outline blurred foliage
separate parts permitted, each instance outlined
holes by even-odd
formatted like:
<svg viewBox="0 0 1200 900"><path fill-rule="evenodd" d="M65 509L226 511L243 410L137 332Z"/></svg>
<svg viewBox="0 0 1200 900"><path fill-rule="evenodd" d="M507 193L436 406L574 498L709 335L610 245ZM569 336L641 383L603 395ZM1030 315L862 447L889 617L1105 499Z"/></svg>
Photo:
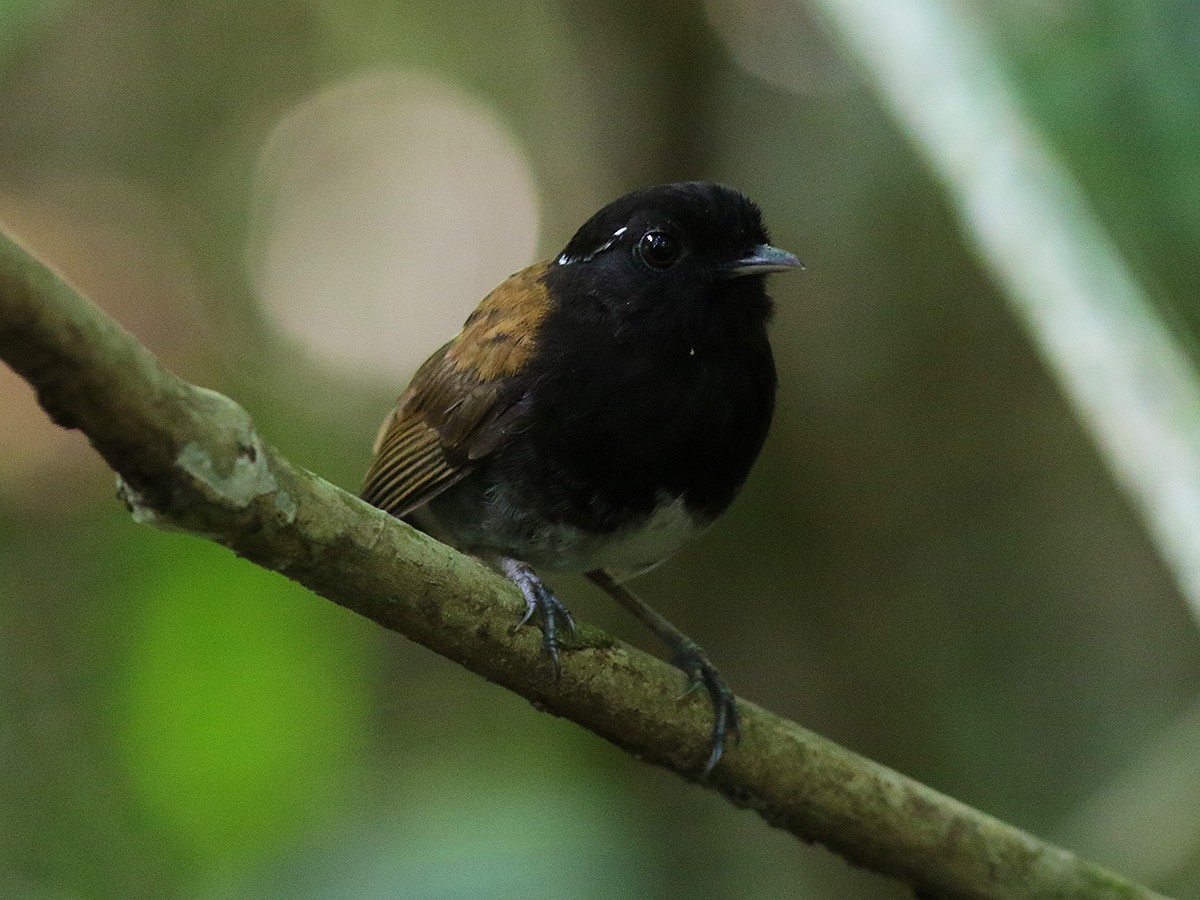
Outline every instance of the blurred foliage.
<svg viewBox="0 0 1200 900"><path fill-rule="evenodd" d="M781 2L494 4L383 0L30 2L0 1L0 220L30 241L184 376L235 395L283 451L346 488L358 483L376 424L410 372L385 382L321 363L321 333L283 337L253 281L251 208L264 144L296 106L332 87L387 72L415 72L453 87L496 120L495 146L517 147L536 183L540 250L549 255L602 202L635 185L691 177L719 178L762 203L776 242L804 258L808 272L776 285L781 405L764 457L725 522L640 584L661 610L704 644L738 692L979 807L1051 838L1081 834L1073 816L1197 702L1200 638L1149 540L963 239L938 187L806 8ZM0 371L0 871L3 896L697 896L903 897L902 888L771 831L754 817L642 765L449 664L203 542L135 527L112 495L112 479L79 439L50 427L10 372ZM1200 5L1183 1L962 3L993 36L1027 106L1184 340L1199 326L1194 251L1200 231ZM432 159L386 187L508 221L489 197L455 197L452 161ZM1175 896L1200 897L1200 846L1188 844L1148 873L1127 870ZM577 614L646 644L638 629L580 582L560 583ZM524 261L492 258L460 234L440 234L448 267L481 258L499 279ZM350 285L327 301L350 328L377 329ZM461 320L479 297L422 297L431 314ZM337 208L345 232L330 235L331 254L353 243L363 215ZM353 157L312 159L313 183L356 162ZM404 234L383 274L404 290ZM363 158L389 152L391 135L362 134Z"/></svg>
<svg viewBox="0 0 1200 900"><path fill-rule="evenodd" d="M346 762L363 736L367 682L361 673L363 660L348 637L346 617L336 607L307 598L302 590L280 578L242 564L213 546L160 548L147 541L159 565L130 562L138 573L151 573L156 582L131 587L147 604L121 625L127 642L124 669L114 681L114 731L133 786L146 808L170 820L164 823L203 858L245 852L247 844L271 845L280 833L288 833L335 797L347 770Z"/></svg>
<svg viewBox="0 0 1200 900"><path fill-rule="evenodd" d="M1001 6L995 25L1011 70L1025 88L1026 105L1044 132L1059 148L1141 279L1194 334L1200 330L1200 273L1195 266L1180 265L1180 255L1200 243L1200 179L1195 161L1200 158L1200 66L1196 66L1196 51L1200 44L1200 14L1188 0L1122 2L1101 0L1088 5L1090 14L1064 15L1065 4L1033 16L1014 14L1014 8Z"/></svg>

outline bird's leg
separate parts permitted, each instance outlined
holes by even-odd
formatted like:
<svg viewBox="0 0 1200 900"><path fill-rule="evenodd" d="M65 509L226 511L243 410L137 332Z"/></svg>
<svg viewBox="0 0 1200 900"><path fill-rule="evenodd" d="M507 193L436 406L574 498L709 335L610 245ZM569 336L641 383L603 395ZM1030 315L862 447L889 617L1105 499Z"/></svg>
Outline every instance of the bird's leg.
<svg viewBox="0 0 1200 900"><path fill-rule="evenodd" d="M525 563L509 558L501 558L500 563L504 575L520 588L526 604L526 610L520 619L509 630L513 634L530 621L536 612L540 617L543 634L543 647L550 661L554 680L558 680L561 674L559 655L559 633L564 630L569 638L574 638L575 624L569 611L534 571Z"/></svg>
<svg viewBox="0 0 1200 900"><path fill-rule="evenodd" d="M685 635L655 610L618 582L606 571L600 569L587 573L587 577L628 610L665 643L672 651L671 662L688 676L688 686L685 695L703 686L710 698L714 712L711 740L711 752L702 772L702 777L707 777L722 756L728 738L738 739L740 722L735 697L700 646Z"/></svg>

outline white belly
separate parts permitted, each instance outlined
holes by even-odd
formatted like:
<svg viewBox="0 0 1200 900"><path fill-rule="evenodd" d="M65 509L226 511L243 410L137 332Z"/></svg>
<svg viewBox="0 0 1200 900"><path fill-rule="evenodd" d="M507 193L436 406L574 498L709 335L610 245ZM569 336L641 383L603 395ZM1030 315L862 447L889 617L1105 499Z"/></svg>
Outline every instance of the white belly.
<svg viewBox="0 0 1200 900"><path fill-rule="evenodd" d="M552 571L585 572L604 568L619 580L653 568L706 530L708 523L700 523L687 511L681 498L665 498L654 513L637 526L602 536L591 534L569 526L556 526L543 529L535 546L527 548L525 561L536 568Z"/></svg>

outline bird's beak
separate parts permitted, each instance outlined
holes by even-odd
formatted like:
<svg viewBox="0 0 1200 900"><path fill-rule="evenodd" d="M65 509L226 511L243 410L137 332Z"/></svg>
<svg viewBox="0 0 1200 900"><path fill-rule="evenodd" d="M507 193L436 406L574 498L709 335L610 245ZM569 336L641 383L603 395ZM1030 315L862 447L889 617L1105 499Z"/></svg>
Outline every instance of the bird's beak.
<svg viewBox="0 0 1200 900"><path fill-rule="evenodd" d="M754 248L752 252L736 260L725 269L725 273L729 278L749 275L764 275L803 267L801 261L792 254L768 244L761 244Z"/></svg>

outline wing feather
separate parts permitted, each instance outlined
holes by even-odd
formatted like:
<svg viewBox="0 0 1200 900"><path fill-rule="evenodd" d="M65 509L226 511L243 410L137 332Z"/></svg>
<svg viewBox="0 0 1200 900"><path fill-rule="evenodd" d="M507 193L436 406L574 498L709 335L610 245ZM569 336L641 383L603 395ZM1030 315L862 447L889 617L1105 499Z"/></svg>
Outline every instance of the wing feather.
<svg viewBox="0 0 1200 900"><path fill-rule="evenodd" d="M550 307L550 298L542 279L547 265L542 263L518 272L492 291L471 315L458 336L428 359L421 367L381 427L375 443L373 461L364 481L361 497L368 502L398 516L405 516L465 477L501 444L513 425L520 393L518 376L535 348L538 327Z"/></svg>

